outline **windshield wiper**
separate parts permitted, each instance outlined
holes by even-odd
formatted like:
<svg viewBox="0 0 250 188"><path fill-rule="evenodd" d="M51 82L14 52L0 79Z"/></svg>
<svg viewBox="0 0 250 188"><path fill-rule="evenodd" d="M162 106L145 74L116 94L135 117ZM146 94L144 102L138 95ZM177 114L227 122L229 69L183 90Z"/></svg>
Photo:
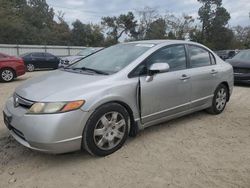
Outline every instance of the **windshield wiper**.
<svg viewBox="0 0 250 188"><path fill-rule="evenodd" d="M77 70L90 71L94 72L98 74L107 75L109 75L109 73L102 71L98 70L85 67L80 67L82 68L72 68L73 70Z"/></svg>

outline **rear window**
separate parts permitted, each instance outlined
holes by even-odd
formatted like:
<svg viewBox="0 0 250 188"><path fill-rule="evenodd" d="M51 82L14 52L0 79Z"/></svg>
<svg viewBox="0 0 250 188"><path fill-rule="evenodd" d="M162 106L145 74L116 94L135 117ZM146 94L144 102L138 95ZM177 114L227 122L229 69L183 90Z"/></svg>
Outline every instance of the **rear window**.
<svg viewBox="0 0 250 188"><path fill-rule="evenodd" d="M211 65L210 54L211 53L206 50L200 47L192 45L189 45L190 62L191 67L201 67Z"/></svg>

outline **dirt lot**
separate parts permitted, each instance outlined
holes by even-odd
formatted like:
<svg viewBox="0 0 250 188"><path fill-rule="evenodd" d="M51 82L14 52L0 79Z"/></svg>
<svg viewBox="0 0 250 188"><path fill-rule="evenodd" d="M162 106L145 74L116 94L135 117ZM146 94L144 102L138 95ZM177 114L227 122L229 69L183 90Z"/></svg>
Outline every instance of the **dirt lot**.
<svg viewBox="0 0 250 188"><path fill-rule="evenodd" d="M197 113L160 125L149 128L143 131L135 138L130 138L122 149L115 153L107 157L101 158L89 156L85 151L68 154L60 155L51 155L39 153L25 148L12 139L4 125L2 115L0 118L0 187L76 187L186 187L190 187L194 188L199 187L211 188L218 187L250 187L250 87L242 86L236 86L231 100L223 114L216 116L209 115L204 112ZM3 109L4 103L18 85L28 78L43 74L46 71L41 71L28 74L9 84L4 84L0 83L0 110Z"/></svg>

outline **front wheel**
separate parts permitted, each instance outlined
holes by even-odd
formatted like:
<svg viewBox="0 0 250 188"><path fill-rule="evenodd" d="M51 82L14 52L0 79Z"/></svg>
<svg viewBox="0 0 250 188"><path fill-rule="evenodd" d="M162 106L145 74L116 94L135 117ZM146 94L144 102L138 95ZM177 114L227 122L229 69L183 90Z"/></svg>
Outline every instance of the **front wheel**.
<svg viewBox="0 0 250 188"><path fill-rule="evenodd" d="M120 105L115 103L111 103L102 106L97 109L91 116L86 124L83 134L83 146L90 154L100 156L105 156L110 154L120 149L123 145L127 138L128 132L128 128L129 116L126 110Z"/></svg>
<svg viewBox="0 0 250 188"><path fill-rule="evenodd" d="M10 82L15 78L15 74L13 70L9 69L4 69L0 70L0 77L1 75L0 79L1 81L6 82Z"/></svg>
<svg viewBox="0 0 250 188"><path fill-rule="evenodd" d="M214 94L212 105L208 110L207 108L207 112L211 114L218 114L222 113L226 106L227 100L229 97L229 93L228 89L224 84L220 84L215 91Z"/></svg>

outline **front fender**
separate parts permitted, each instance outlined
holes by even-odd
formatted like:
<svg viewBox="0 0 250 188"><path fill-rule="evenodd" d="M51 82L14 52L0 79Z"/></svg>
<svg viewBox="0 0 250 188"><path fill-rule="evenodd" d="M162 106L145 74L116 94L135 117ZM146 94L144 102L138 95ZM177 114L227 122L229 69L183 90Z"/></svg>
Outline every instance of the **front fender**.
<svg viewBox="0 0 250 188"><path fill-rule="evenodd" d="M107 103L114 102L123 103L127 105L132 111L135 119L139 117L138 109L137 104L137 81L133 82L129 81L131 82L124 83L120 85L114 86L114 85L110 88L102 89L104 90L99 90L96 92L88 95L86 99L86 103L82 106L82 110L84 111L88 111L92 112L93 111L102 105Z"/></svg>

